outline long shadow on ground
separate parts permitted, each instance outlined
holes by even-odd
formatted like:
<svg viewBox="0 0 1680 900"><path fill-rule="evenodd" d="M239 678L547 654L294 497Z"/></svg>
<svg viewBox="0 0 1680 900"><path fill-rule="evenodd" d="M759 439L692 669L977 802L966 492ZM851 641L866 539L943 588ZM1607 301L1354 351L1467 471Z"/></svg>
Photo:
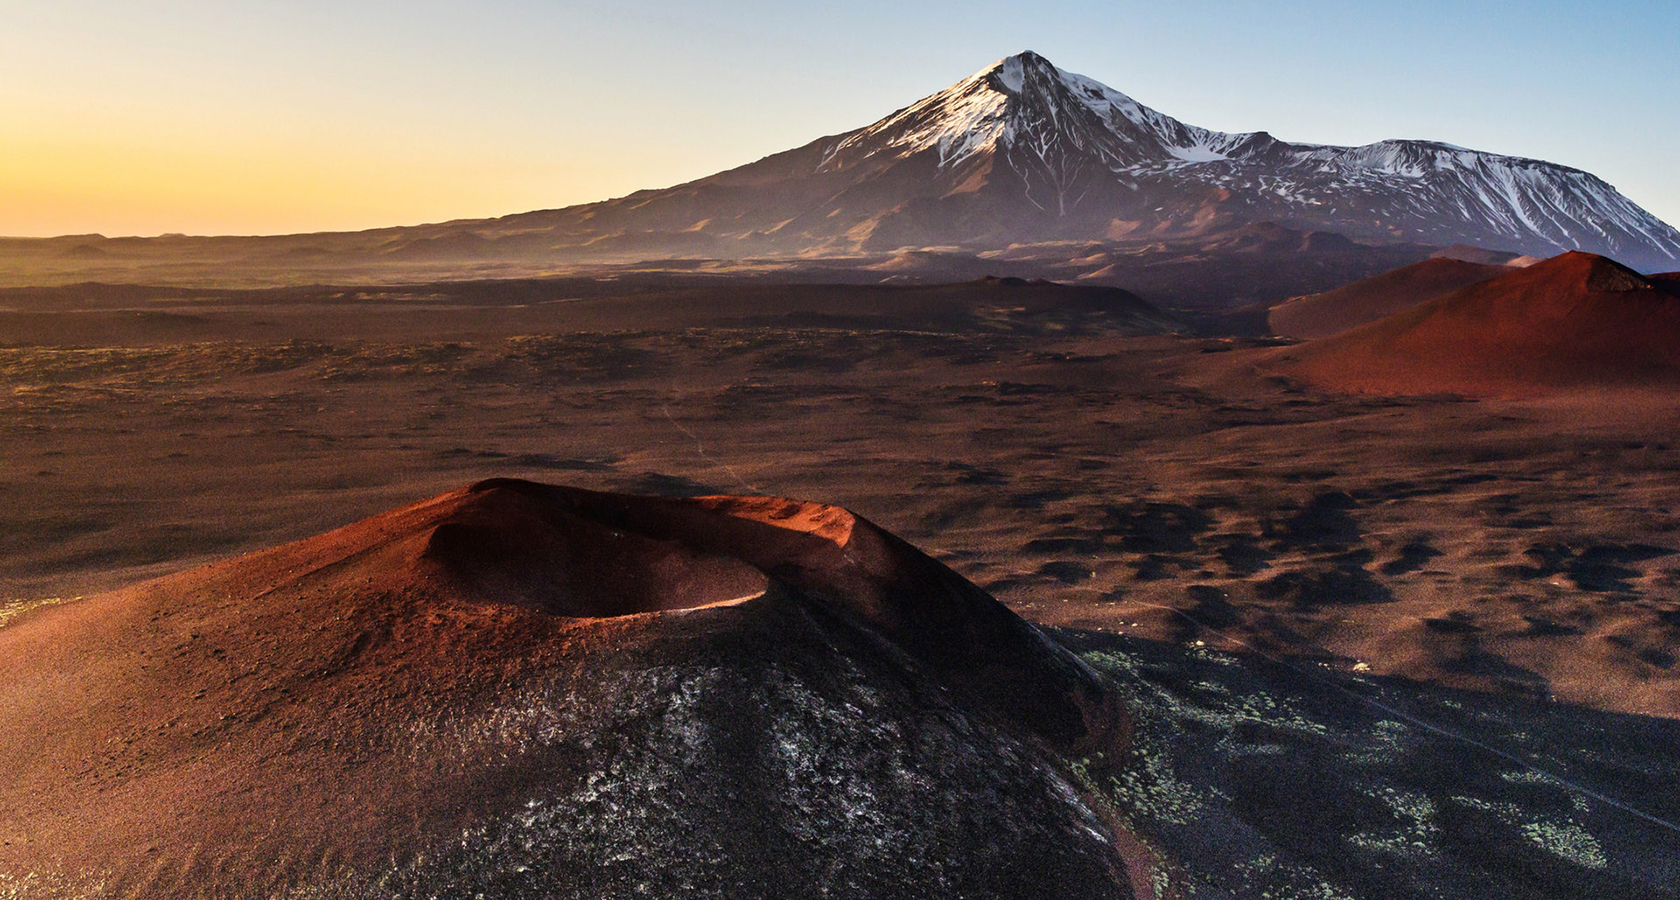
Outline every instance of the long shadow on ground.
<svg viewBox="0 0 1680 900"><path fill-rule="evenodd" d="M1057 636L1121 685L1138 720L1136 747L1122 759L1087 759L1085 773L1091 787L1111 801L1127 823L1150 837L1166 863L1157 886L1184 898L1577 898L1647 900L1680 895L1680 722L1424 686L1092 632L1062 631Z"/></svg>

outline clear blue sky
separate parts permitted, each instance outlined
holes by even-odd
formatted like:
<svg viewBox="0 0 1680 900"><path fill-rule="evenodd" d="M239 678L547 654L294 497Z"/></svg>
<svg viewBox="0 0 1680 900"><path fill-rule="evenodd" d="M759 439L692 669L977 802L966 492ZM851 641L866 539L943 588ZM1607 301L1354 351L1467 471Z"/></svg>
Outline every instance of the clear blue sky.
<svg viewBox="0 0 1680 900"><path fill-rule="evenodd" d="M493 215L571 204L684 181L866 123L966 76L998 57L1029 48L1192 124L1229 131L1266 130L1285 140L1355 144L1393 137L1429 138L1481 149L1541 158L1593 171L1663 219L1680 225L1680 2L1248 2L1007 4L868 0L829 4L720 0L641 2L221 0L0 0L0 234L211 232L255 233L352 228Z"/></svg>

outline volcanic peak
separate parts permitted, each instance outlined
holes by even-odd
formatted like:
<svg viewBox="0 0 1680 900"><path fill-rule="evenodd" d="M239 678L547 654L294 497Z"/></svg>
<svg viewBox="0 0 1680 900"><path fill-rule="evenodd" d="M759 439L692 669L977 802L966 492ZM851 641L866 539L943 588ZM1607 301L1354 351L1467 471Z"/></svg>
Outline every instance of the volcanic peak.
<svg viewBox="0 0 1680 900"><path fill-rule="evenodd" d="M1037 140L1044 150L1046 132L1061 132L1077 149L1099 154L1119 168L1146 162L1208 163L1257 157L1280 147L1321 172L1365 171L1377 174L1421 178L1432 172L1482 171L1491 166L1522 168L1532 166L1584 176L1579 170L1522 158L1486 153L1438 141L1389 139L1362 146L1286 144L1266 132L1227 133L1190 125L1144 105L1125 94L1091 78L1059 68L1044 57L1029 50L996 61L957 83L845 138L835 151L883 138L904 155L937 147L941 166L955 166L979 152ZM1108 145L1115 140L1135 151L1128 154Z"/></svg>
<svg viewBox="0 0 1680 900"><path fill-rule="evenodd" d="M1680 234L1587 172L1532 159L1481 152L1438 141L1386 140L1362 146L1291 144L1264 132L1226 133L1184 123L1086 76L1068 72L1030 50L1004 59L871 125L812 145L820 176L842 175L845 187L822 195L844 219L869 225L846 234L883 244L878 220L897 218L914 226L891 232L898 244L950 242L949 223L962 222L963 239L1006 243L1098 233L1115 222L1131 222L1158 233L1267 220L1341 233L1357 240L1390 242L1401 239L1506 246L1544 255L1575 248L1608 252L1657 269L1680 257ZM891 200L891 209L880 216L866 210Z"/></svg>
<svg viewBox="0 0 1680 900"><path fill-rule="evenodd" d="M824 165L845 157L847 149L866 147L891 148L899 157L937 149L940 168L954 167L982 152L1022 147L1047 164L1052 152L1069 150L1096 156L1115 169L1147 160L1169 158L1191 163L1224 159L1235 146L1270 141L1269 136L1254 134L1229 135L1188 126L1090 78L1063 70L1035 52L1026 51L997 61L961 81L843 139L831 151Z"/></svg>

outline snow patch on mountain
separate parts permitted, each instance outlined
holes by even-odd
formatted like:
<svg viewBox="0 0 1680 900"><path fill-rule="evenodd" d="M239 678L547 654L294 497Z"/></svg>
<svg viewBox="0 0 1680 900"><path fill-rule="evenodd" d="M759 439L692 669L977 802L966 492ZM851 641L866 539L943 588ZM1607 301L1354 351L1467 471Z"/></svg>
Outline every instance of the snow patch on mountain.
<svg viewBox="0 0 1680 900"><path fill-rule="evenodd" d="M1513 247L1622 251L1680 260L1680 234L1589 173L1541 161L1481 152L1434 141L1386 140L1359 147L1283 143L1264 133L1225 133L1183 123L1086 76L1061 70L1042 57L1028 52L1002 59L958 83L839 140L822 159L822 170L875 158L900 159L931 151L939 169L955 169L978 159L998 157L1028 185L1026 198L1041 210L1065 217L1090 193L1090 172L1130 189L1147 181L1246 193L1252 206L1309 211L1334 229L1336 212L1360 210L1361 227L1415 240L1449 235L1460 222L1466 235L1508 240Z"/></svg>
<svg viewBox="0 0 1680 900"><path fill-rule="evenodd" d="M979 152L994 148L1009 131L1008 113L1011 94L993 88L993 81L1003 87L1013 78L1016 94L1020 91L1021 67L1019 62L1009 67L1006 60L847 137L831 150L824 161L824 167L850 149L856 147L873 147L890 150L900 157L935 149L941 167L956 165Z"/></svg>
<svg viewBox="0 0 1680 900"><path fill-rule="evenodd" d="M1186 147L1169 147L1169 151L1177 158L1186 162L1212 162L1230 159L1227 154L1208 146L1202 145L1197 145Z"/></svg>

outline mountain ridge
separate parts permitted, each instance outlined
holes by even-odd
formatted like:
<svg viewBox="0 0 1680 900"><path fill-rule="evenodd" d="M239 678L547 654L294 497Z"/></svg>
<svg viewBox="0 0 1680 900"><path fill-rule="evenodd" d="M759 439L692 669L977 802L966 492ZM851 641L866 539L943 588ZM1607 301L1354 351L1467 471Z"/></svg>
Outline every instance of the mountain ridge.
<svg viewBox="0 0 1680 900"><path fill-rule="evenodd" d="M138 264L190 262L225 281L228 263L291 273L375 265L434 279L439 271L512 265L552 274L558 267L705 260L852 260L928 250L1003 257L1036 246L1052 271L1076 278L1109 278L1103 265L1075 272L1065 255L1087 245L1204 259L1196 245L1259 227L1332 235L1373 258L1347 274L1355 280L1418 259L1443 246L1464 245L1542 258L1573 250L1610 256L1645 272L1680 270L1680 233L1589 172L1539 160L1471 150L1438 141L1392 139L1359 146L1290 143L1263 131L1227 133L1187 124L1086 76L1066 71L1031 51L1006 58L871 123L685 183L567 207L358 232L258 237L67 238L0 241L5 258L52 281L131 280ZM1290 296L1327 287L1296 278L1264 294Z"/></svg>
<svg viewBox="0 0 1680 900"><path fill-rule="evenodd" d="M1569 249L1599 252L1654 270L1680 263L1680 234L1589 172L1540 160L1471 150L1439 141L1390 139L1360 146L1300 144L1279 140L1267 132L1225 133L1184 123L1086 76L1066 72L1031 51L1011 56L871 124L685 184L576 207L519 214L487 222L512 227L552 220L586 233L611 223L640 233L649 244L669 248L712 242L758 252L875 251L948 244L997 247L1044 240L1168 238L1265 221L1308 230L1330 230L1364 242L1468 243L1549 256ZM773 187L775 195L750 202L746 192Z"/></svg>

